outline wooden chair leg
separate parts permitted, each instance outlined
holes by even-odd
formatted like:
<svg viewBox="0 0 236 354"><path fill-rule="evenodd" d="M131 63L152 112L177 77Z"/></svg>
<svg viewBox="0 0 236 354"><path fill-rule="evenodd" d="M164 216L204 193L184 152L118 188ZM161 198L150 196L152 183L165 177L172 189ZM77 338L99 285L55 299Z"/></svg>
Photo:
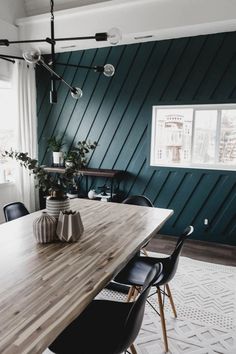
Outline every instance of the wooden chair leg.
<svg viewBox="0 0 236 354"><path fill-rule="evenodd" d="M168 284L166 284L166 288L169 299L172 309L173 313L175 318L177 318L177 314L175 306L173 299L172 294L170 290L170 288Z"/></svg>
<svg viewBox="0 0 236 354"><path fill-rule="evenodd" d="M133 295L134 289L134 288L135 287L131 286L128 293L127 297L126 302L130 302L131 299Z"/></svg>
<svg viewBox="0 0 236 354"><path fill-rule="evenodd" d="M149 257L147 250L144 248L142 248L141 251L145 256Z"/></svg>
<svg viewBox="0 0 236 354"><path fill-rule="evenodd" d="M131 286L129 290L128 295L126 301L129 302L130 302L133 296L134 296L135 288L134 286Z"/></svg>
<svg viewBox="0 0 236 354"><path fill-rule="evenodd" d="M133 297L133 301L136 301L134 300L138 297L140 290L141 292L141 288L138 288L136 286L134 292Z"/></svg>
<svg viewBox="0 0 236 354"><path fill-rule="evenodd" d="M133 343L130 347L131 353L133 354L137 354L137 352L134 346L134 345Z"/></svg>
<svg viewBox="0 0 236 354"><path fill-rule="evenodd" d="M164 342L165 352L168 352L168 341L167 337L166 326L164 312L164 308L162 298L161 292L159 286L157 289L158 300L160 312L160 316L162 328Z"/></svg>

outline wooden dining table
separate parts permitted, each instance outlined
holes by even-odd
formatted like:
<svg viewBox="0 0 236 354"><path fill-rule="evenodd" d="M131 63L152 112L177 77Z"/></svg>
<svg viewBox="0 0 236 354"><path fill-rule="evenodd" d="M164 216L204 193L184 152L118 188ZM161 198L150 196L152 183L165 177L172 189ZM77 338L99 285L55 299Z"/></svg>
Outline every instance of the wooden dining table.
<svg viewBox="0 0 236 354"><path fill-rule="evenodd" d="M33 232L33 221L41 215L42 211L35 212L4 224L0 225L0 354L33 354L42 353L61 331L73 321L126 264L139 249L157 233L167 220L173 214L173 210L167 209L143 207L132 205L83 199L72 199L71 204L71 210L80 212L85 231L78 242L70 243L57 242L46 244L37 244Z"/></svg>

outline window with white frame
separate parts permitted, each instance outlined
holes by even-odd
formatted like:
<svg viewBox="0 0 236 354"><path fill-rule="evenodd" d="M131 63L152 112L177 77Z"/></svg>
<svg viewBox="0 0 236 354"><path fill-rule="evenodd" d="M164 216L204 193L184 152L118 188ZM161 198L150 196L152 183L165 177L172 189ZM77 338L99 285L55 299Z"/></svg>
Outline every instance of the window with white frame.
<svg viewBox="0 0 236 354"><path fill-rule="evenodd" d="M14 101L14 94L11 82L5 81L0 81L0 105L1 109L0 118L0 183L12 182L14 179L14 166L15 164L13 160L11 162L3 157L2 154L6 150L10 150L10 148L15 148L16 140L16 115L15 108L16 110L16 105Z"/></svg>
<svg viewBox="0 0 236 354"><path fill-rule="evenodd" d="M228 169L236 169L236 105L230 105L223 104L219 105L195 105L173 106L153 106L151 141L151 165L160 166L193 167Z"/></svg>

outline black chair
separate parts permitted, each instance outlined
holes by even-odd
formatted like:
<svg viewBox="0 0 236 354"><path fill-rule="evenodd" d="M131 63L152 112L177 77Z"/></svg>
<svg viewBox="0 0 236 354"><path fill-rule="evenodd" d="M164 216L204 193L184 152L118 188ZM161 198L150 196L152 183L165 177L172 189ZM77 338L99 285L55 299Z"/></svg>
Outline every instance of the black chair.
<svg viewBox="0 0 236 354"><path fill-rule="evenodd" d="M165 321L164 310L164 298L166 295L169 299L171 307L175 317L177 317L177 313L172 296L169 285L168 283L172 280L176 272L178 264L180 254L184 244L184 241L191 235L194 230L193 226L188 226L179 237L176 244L175 248L173 252L170 256L163 258L151 257L139 256L135 256L121 271L114 279L115 282L131 286L128 295L127 301L133 300L142 286L143 286L146 276L154 264L163 264L162 277L162 281L153 285L156 287L160 312L160 315L162 327L164 342L166 352L168 352L168 345ZM160 286L164 286L164 289L160 289Z"/></svg>
<svg viewBox="0 0 236 354"><path fill-rule="evenodd" d="M130 204L140 206L154 207L153 203L144 195L132 195L126 198L126 199L121 202L124 204ZM144 255L148 256L148 254L145 248L146 247L148 243L147 243L142 247L141 251Z"/></svg>
<svg viewBox="0 0 236 354"><path fill-rule="evenodd" d="M145 196L143 195L132 195L126 198L126 199L121 202L125 204L130 204L142 206L154 207L153 203Z"/></svg>
<svg viewBox="0 0 236 354"><path fill-rule="evenodd" d="M142 290L138 299L133 302L125 302L106 300L93 300L79 317L74 320L55 340L48 348L55 354L118 354L125 352L126 353L129 346L133 354L136 352L132 344L136 338L140 330L144 314L146 300L150 289L153 284L158 284L161 280L160 274L162 274L163 265L159 264L153 266L148 273L144 282Z"/></svg>
<svg viewBox="0 0 236 354"><path fill-rule="evenodd" d="M6 222L19 218L28 214L30 213L22 202L13 202L3 206L3 210Z"/></svg>

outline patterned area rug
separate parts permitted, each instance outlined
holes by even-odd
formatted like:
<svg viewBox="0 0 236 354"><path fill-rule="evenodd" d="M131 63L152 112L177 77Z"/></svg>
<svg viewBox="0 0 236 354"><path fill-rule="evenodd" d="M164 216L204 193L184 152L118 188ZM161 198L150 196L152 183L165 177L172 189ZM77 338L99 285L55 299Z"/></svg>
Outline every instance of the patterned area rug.
<svg viewBox="0 0 236 354"><path fill-rule="evenodd" d="M236 306L236 267L225 266L193 260L186 257L181 257L176 275L170 284L177 311L178 318L174 320L168 301L165 304L165 311L167 327L167 331L170 353L175 354L211 354L215 353L226 354L236 354L236 314L235 310ZM142 328L135 343L138 354L160 354L164 353L164 348L162 340L162 332L159 317L148 303L147 303ZM96 297L124 301L127 295L110 290L105 289ZM148 298L152 305L158 310L155 295ZM149 252L150 255L160 257L166 255ZM52 351L46 350L43 354L48 354Z"/></svg>
<svg viewBox="0 0 236 354"><path fill-rule="evenodd" d="M181 257L176 275L170 284L177 311L178 318L174 319L167 299L166 298L165 309L170 354L176 354L194 353L198 354L225 353L236 354L236 318L235 314L236 296L236 267L225 266L193 260L185 257ZM162 340L162 332L159 317L154 311L148 303L146 306L145 315L141 331L135 343L138 354L157 354L164 353L164 348ZM105 289L99 294L98 298L109 298L124 301L126 296L124 294ZM157 310L156 294L148 299ZM149 252L153 257L158 254Z"/></svg>

